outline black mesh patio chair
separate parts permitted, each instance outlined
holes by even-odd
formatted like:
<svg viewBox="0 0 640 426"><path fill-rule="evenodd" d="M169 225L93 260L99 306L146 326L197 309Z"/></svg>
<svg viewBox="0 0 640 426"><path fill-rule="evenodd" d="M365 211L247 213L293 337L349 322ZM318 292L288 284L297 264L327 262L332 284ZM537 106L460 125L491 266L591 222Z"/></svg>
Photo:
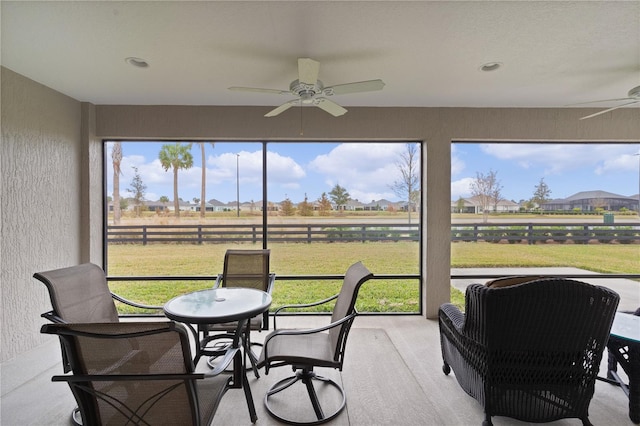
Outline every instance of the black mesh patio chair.
<svg viewBox="0 0 640 426"><path fill-rule="evenodd" d="M225 252L223 272L217 276L214 288L223 287L232 287L255 288L271 294L275 280L275 274L269 272L270 250L266 249L248 250L230 249ZM224 351L229 340L233 339L237 328L237 322L219 324L205 325L199 326L199 331L203 336L204 344ZM252 318L248 323L244 337L244 344L256 378L260 377L256 367L257 357L251 349L252 345L249 332L267 330L269 326L269 311ZM209 366L215 367L217 356L211 356L209 360Z"/></svg>
<svg viewBox="0 0 640 426"><path fill-rule="evenodd" d="M154 322L134 322L44 324L41 333L58 335L66 349L73 374L52 376L53 382L67 382L75 397L86 425L210 425L221 399L230 386L231 376L223 372L232 361L240 346L229 347L218 367L205 373L196 373L192 359L188 331L180 324L168 321Z"/></svg>
<svg viewBox="0 0 640 426"><path fill-rule="evenodd" d="M346 406L346 397L343 388L333 380L317 375L314 371L314 367L327 367L342 371L347 339L351 326L358 313L355 307L358 292L362 284L374 276L360 261L349 267L345 275L343 284L339 293L331 297L315 303L300 305L284 305L274 312L274 330L266 338L258 365L265 367L265 373L268 374L270 368L288 365L294 369L295 375L279 381L272 386L266 394L264 401L266 409L272 417L289 424L320 424L335 418ZM281 311L292 308L302 308L320 305L335 300L330 324L320 328L301 330L276 330L276 317ZM275 412L269 399L293 385L299 381L305 384L315 413L315 419L308 421L293 421ZM332 386L339 391L341 402L337 410L329 414L324 413L312 381L316 381ZM290 392L300 392L294 388ZM286 404L286 396L282 396Z"/></svg>
<svg viewBox="0 0 640 426"><path fill-rule="evenodd" d="M607 288L567 279L552 278L536 280L501 288L493 288L475 283L466 288L465 313L451 304L443 304L439 310L440 335L445 375L452 370L461 387L484 407L485 415L484 426L492 425L491 416L505 416L528 422L546 422L566 418L580 418L584 425L589 425L588 410L594 391L597 374L619 300L618 294Z"/></svg>
<svg viewBox="0 0 640 426"><path fill-rule="evenodd" d="M52 307L51 311L45 312L41 316L55 323L119 322L119 317L114 300L136 308L155 310L162 310L162 306L150 306L133 302L114 294L109 289L104 271L97 265L89 263L36 273L32 276L46 285L48 290ZM64 373L71 371L65 347L62 345L62 354ZM78 408L72 412L72 420L77 424L82 424Z"/></svg>

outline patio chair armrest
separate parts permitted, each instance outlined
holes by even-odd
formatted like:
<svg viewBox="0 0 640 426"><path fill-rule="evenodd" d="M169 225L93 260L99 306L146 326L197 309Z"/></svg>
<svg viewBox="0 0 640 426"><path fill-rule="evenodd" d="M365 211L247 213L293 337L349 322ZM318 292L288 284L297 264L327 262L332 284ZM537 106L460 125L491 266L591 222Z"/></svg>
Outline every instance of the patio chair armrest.
<svg viewBox="0 0 640 426"><path fill-rule="evenodd" d="M322 305L331 301L337 299L339 294L336 294L328 298L315 302L304 304L294 304L284 305L276 309L273 314L274 329L277 329L277 315L282 311L286 309L304 308Z"/></svg>
<svg viewBox="0 0 640 426"><path fill-rule="evenodd" d="M54 323L57 323L62 324L67 322L65 321L57 315L55 314L53 310L41 314L41 317L45 318Z"/></svg>
<svg viewBox="0 0 640 426"><path fill-rule="evenodd" d="M269 276L267 288L266 292L270 294L271 294L275 283L276 275L275 273L270 273Z"/></svg>
<svg viewBox="0 0 640 426"><path fill-rule="evenodd" d="M303 308L316 306L321 305L325 303L327 303L337 298L339 294L336 294L330 297L319 301L306 304L296 304L284 305L278 308L274 311L274 316L278 315L279 312L285 309L298 308Z"/></svg>
<svg viewBox="0 0 640 426"><path fill-rule="evenodd" d="M219 288L221 285L223 277L223 274L218 274L216 278L215 282L212 288L215 289Z"/></svg>
<svg viewBox="0 0 640 426"><path fill-rule="evenodd" d="M450 321L457 331L461 333L465 322L465 314L456 306L450 303L446 303L440 306L440 310Z"/></svg>
<svg viewBox="0 0 640 426"><path fill-rule="evenodd" d="M224 355L220 361L217 361L215 368L204 373L204 378L214 377L224 372L233 361L236 355L240 350L240 348L233 348L229 347L226 351Z"/></svg>
<svg viewBox="0 0 640 426"><path fill-rule="evenodd" d="M134 307L143 309L156 310L161 310L164 308L161 306L146 305L131 301L116 294L112 292L111 293L112 298L120 302L128 305Z"/></svg>
<svg viewBox="0 0 640 426"><path fill-rule="evenodd" d="M157 380L178 380L205 379L205 373L186 373L184 374L138 374L116 375L56 375L52 377L52 382L66 382L70 383L77 382L100 381L134 381Z"/></svg>
<svg viewBox="0 0 640 426"><path fill-rule="evenodd" d="M329 324L325 326L315 328L307 329L286 329L274 330L267 338L264 343L265 351L268 344L269 340L276 336L281 335L299 335L312 334L322 332L336 327L341 325L345 322L352 320L358 314L353 313L339 320Z"/></svg>

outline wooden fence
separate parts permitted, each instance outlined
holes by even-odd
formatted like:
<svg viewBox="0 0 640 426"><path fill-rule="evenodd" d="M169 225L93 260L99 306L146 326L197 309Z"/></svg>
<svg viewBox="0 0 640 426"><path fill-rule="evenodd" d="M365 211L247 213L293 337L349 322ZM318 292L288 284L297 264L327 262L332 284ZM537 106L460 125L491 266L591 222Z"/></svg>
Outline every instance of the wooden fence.
<svg viewBox="0 0 640 426"><path fill-rule="evenodd" d="M595 224L539 223L513 223L501 225L480 223L478 224L457 224L451 226L451 240L455 242L464 242L525 243L530 244L554 242L559 243L571 242L577 244L598 243L633 243L640 244L640 223L624 223L603 225ZM190 243L194 244L239 242L260 243L263 237L263 228L261 224L249 224L197 225L108 225L107 230L107 239L110 244ZM274 242L296 242L300 243L323 242L340 242L419 241L419 231L418 224L407 224L371 223L363 224L344 223L340 224L268 224L268 240Z"/></svg>

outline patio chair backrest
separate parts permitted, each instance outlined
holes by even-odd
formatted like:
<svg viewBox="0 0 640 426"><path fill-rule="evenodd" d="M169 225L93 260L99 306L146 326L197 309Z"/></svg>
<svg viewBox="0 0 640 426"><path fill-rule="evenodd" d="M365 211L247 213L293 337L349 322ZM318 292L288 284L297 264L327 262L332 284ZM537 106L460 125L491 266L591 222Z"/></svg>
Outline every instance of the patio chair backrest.
<svg viewBox="0 0 640 426"><path fill-rule="evenodd" d="M224 259L224 264L221 282L221 287L236 287L253 288L268 292L270 280L269 273L269 266L270 249L256 250L239 250L231 249L226 251Z"/></svg>
<svg viewBox="0 0 640 426"><path fill-rule="evenodd" d="M74 323L81 322L119 322L118 315L104 272L99 266L91 263L86 263L79 265L36 273L32 276L45 284L48 290L54 315L64 322Z"/></svg>
<svg viewBox="0 0 640 426"><path fill-rule="evenodd" d="M182 425L199 424L203 413L205 418L211 418L219 401L219 397L198 399L197 375L192 374L194 370L187 332L182 325L171 322L144 322L60 324L47 324L42 327L42 333L59 335L67 349L73 372L73 376L54 376L54 381L68 381L81 410L84 423L92 425L123 424L177 424ZM220 375L218 382L221 390L228 383L228 376Z"/></svg>
<svg viewBox="0 0 640 426"><path fill-rule="evenodd" d="M342 319L348 316L356 313L355 305L360 287L365 282L374 276L364 265L361 261L350 266L346 272L344 280L333 310L331 321L333 323ZM334 359L338 362L342 354L349 331L355 316L338 327L331 328L329 331L331 338L332 345L335 349L335 354Z"/></svg>

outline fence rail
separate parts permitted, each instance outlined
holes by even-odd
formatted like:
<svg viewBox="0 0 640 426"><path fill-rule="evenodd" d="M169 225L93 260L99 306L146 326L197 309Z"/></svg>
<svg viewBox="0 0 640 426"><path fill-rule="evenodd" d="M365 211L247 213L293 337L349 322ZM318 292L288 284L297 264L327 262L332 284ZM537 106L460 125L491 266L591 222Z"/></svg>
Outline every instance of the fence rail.
<svg viewBox="0 0 640 426"><path fill-rule="evenodd" d="M455 242L498 242L514 244L519 243L533 244L550 242L584 244L596 242L605 243L640 244L640 223L623 223L602 225L590 223L580 224L554 223L514 223L498 225L494 224L480 223L478 224L456 224L451 226L451 240ZM262 224L228 224L198 225L108 225L107 230L107 242L113 244L187 243L198 244L241 242L258 243L262 241L264 233ZM419 224L369 223L365 224L338 223L334 224L268 224L268 240L274 242L296 242L300 243L323 242L340 242L419 241Z"/></svg>

